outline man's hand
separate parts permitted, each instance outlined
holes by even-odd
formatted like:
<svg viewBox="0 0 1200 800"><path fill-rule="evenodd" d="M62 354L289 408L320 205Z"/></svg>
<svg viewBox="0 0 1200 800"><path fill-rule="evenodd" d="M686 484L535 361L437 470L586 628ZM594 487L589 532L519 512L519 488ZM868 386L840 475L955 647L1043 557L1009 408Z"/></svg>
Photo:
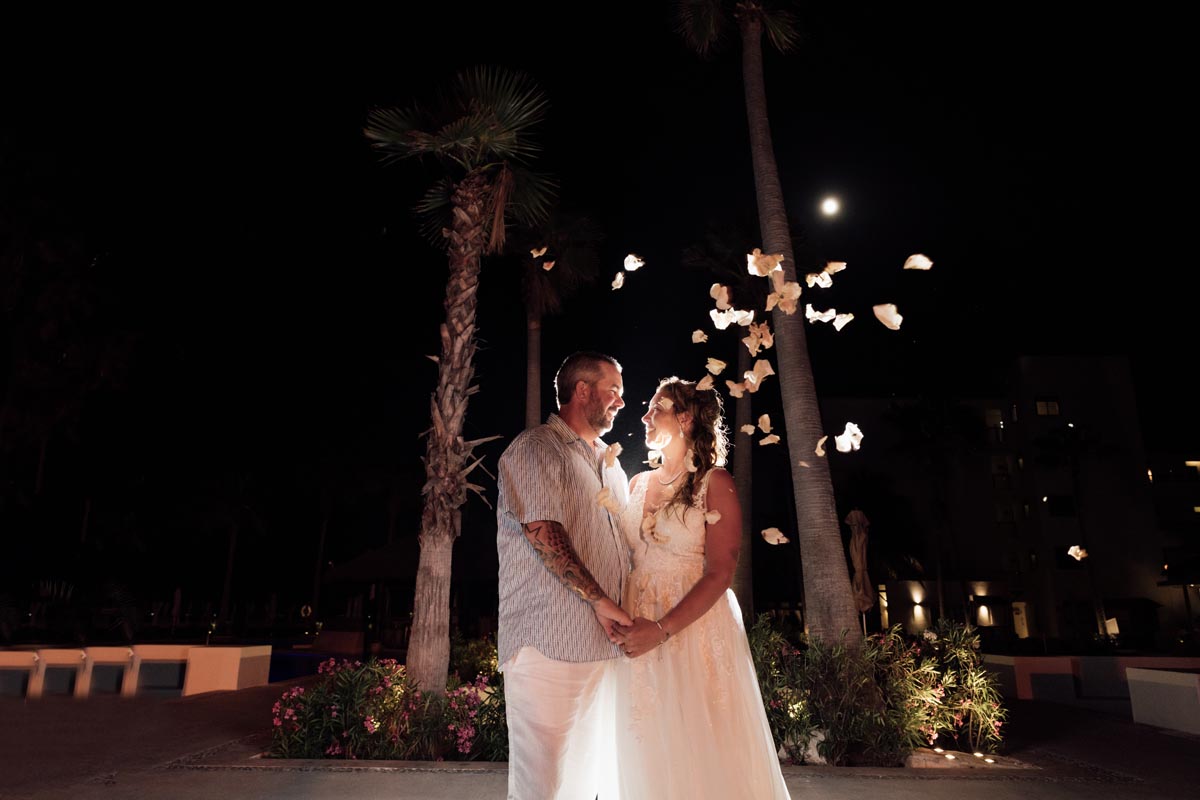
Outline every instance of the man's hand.
<svg viewBox="0 0 1200 800"><path fill-rule="evenodd" d="M628 614L609 598L603 597L591 604L600 624L611 642L617 644L616 634L614 630L614 623L622 625L631 625L633 621Z"/></svg>

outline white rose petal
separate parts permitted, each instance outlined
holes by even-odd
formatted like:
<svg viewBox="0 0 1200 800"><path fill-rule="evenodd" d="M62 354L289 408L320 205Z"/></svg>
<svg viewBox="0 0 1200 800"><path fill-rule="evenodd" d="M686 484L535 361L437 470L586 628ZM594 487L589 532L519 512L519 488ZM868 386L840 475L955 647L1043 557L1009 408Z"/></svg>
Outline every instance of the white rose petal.
<svg viewBox="0 0 1200 800"><path fill-rule="evenodd" d="M1077 545L1073 545L1068 550L1068 555L1078 561L1081 561L1088 556L1087 550Z"/></svg>
<svg viewBox="0 0 1200 800"><path fill-rule="evenodd" d="M710 525L718 523L722 516L720 512L714 509L715 510L710 510L705 513L705 522Z"/></svg>
<svg viewBox="0 0 1200 800"><path fill-rule="evenodd" d="M863 436L862 432L856 424L851 422L847 422L843 434L835 436L836 449L840 452L844 453L859 450Z"/></svg>
<svg viewBox="0 0 1200 800"><path fill-rule="evenodd" d="M917 253L909 256L904 263L903 269L927 270L931 269L933 263L926 255Z"/></svg>
<svg viewBox="0 0 1200 800"><path fill-rule="evenodd" d="M710 288L710 295L716 302L716 308L719 310L729 310L731 306L729 291L729 287L715 282Z"/></svg>
<svg viewBox="0 0 1200 800"><path fill-rule="evenodd" d="M888 303L873 306L873 310L878 320L886 327L892 330L898 330L900 329L903 318L898 312L895 304Z"/></svg>
<svg viewBox="0 0 1200 800"><path fill-rule="evenodd" d="M613 280L611 285L613 290L617 290L623 287L624 283L625 272L618 272Z"/></svg>
<svg viewBox="0 0 1200 800"><path fill-rule="evenodd" d="M772 428L769 414L762 414L758 420L758 426L764 434L769 434Z"/></svg>
<svg viewBox="0 0 1200 800"><path fill-rule="evenodd" d="M699 329L692 332L692 343L703 343L708 341L708 337L706 333Z"/></svg>
<svg viewBox="0 0 1200 800"><path fill-rule="evenodd" d="M789 539L783 535L779 528L771 527L761 531L762 538L769 544L776 545L787 543Z"/></svg>
<svg viewBox="0 0 1200 800"><path fill-rule="evenodd" d="M549 272L555 265L557 261L545 261L542 265L543 270Z"/></svg>
<svg viewBox="0 0 1200 800"><path fill-rule="evenodd" d="M624 269L629 272L635 271L643 266L645 262L635 254L629 253L624 260Z"/></svg>
<svg viewBox="0 0 1200 800"><path fill-rule="evenodd" d="M824 449L824 444L829 437L826 435L820 438L817 443L815 449L815 454L819 457L825 457L826 453Z"/></svg>
<svg viewBox="0 0 1200 800"><path fill-rule="evenodd" d="M838 272L845 270L847 266L847 263L842 261L828 261L823 270L824 272L831 275Z"/></svg>
<svg viewBox="0 0 1200 800"><path fill-rule="evenodd" d="M695 387L697 391L702 391L711 390L713 387L713 379L712 375L706 375L699 381L698 381Z"/></svg>
<svg viewBox="0 0 1200 800"><path fill-rule="evenodd" d="M547 251L548 247L541 247L539 248L534 248L530 250L530 253L533 258L539 258L545 255Z"/></svg>
<svg viewBox="0 0 1200 800"><path fill-rule="evenodd" d="M706 369L714 375L720 374L727 366L726 362L710 357L707 361Z"/></svg>
<svg viewBox="0 0 1200 800"><path fill-rule="evenodd" d="M755 426L750 424L745 425L741 426L740 431L747 435L753 435L755 432Z"/></svg>
<svg viewBox="0 0 1200 800"><path fill-rule="evenodd" d="M731 396L735 398L743 398L746 388L744 383L736 383L730 380L726 380L727 385Z"/></svg>
<svg viewBox="0 0 1200 800"><path fill-rule="evenodd" d="M747 254L747 268L750 275L768 277L771 273L782 269L781 262L785 259L783 254L772 255L768 254L763 254L759 248L755 248L752 253Z"/></svg>
<svg viewBox="0 0 1200 800"><path fill-rule="evenodd" d="M805 311L808 322L820 322L827 323L835 319L837 315L836 309L832 308L822 311L816 311L812 304L806 304Z"/></svg>
<svg viewBox="0 0 1200 800"><path fill-rule="evenodd" d="M845 327L848 323L854 319L854 315L851 313L842 313L844 314L839 314L834 318L833 327L838 331Z"/></svg>
<svg viewBox="0 0 1200 800"><path fill-rule="evenodd" d="M780 442L780 437L775 434L770 434L759 441L759 445L769 445L776 444Z"/></svg>

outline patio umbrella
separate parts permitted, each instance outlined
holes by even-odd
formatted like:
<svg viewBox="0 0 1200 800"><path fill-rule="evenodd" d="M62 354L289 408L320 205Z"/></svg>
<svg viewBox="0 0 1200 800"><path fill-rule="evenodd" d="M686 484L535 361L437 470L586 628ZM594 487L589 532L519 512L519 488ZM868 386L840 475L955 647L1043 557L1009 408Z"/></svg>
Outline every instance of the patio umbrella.
<svg viewBox="0 0 1200 800"><path fill-rule="evenodd" d="M875 594L867 570L867 547L869 520L861 510L853 509L844 521L851 528L850 553L853 566L852 588L856 605L863 617L864 634L865 632L865 613L873 607L875 602Z"/></svg>

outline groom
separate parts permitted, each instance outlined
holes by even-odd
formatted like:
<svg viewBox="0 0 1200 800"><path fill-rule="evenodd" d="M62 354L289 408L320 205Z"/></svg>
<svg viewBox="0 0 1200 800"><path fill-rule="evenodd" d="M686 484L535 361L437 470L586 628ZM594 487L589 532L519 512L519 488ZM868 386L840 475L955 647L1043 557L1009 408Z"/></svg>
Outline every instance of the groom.
<svg viewBox="0 0 1200 800"><path fill-rule="evenodd" d="M624 402L620 364L610 356L585 351L567 357L554 377L558 412L514 439L499 460L498 532L499 582L498 656L504 678L510 751L508 793L509 800L591 800L599 794L608 797L608 782L615 776L615 764L605 761L614 744L612 666L621 653L612 642L612 623L633 624L618 604L629 567L627 548L616 517L626 501L627 479L616 458L605 459L607 446L599 437L609 431ZM606 506L600 503L604 489L611 499Z"/></svg>

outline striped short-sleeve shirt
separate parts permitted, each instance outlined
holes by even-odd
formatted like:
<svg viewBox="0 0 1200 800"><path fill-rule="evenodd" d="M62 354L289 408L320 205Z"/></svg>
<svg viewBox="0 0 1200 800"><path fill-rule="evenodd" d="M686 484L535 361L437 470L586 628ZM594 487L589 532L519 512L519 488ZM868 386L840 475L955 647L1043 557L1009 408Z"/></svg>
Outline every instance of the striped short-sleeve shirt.
<svg viewBox="0 0 1200 800"><path fill-rule="evenodd" d="M606 468L603 442L587 443L556 414L551 414L547 423L523 432L508 446L499 461L497 514L499 571L498 659L502 665L524 646L532 646L549 659L572 662L603 660L620 656L619 650L609 642L589 604L570 590L546 568L525 535L522 525L542 520L560 522L578 558L610 598L619 603L629 569L629 552L615 515L597 503L597 495L607 487L620 509L627 503L627 479L618 461Z"/></svg>

